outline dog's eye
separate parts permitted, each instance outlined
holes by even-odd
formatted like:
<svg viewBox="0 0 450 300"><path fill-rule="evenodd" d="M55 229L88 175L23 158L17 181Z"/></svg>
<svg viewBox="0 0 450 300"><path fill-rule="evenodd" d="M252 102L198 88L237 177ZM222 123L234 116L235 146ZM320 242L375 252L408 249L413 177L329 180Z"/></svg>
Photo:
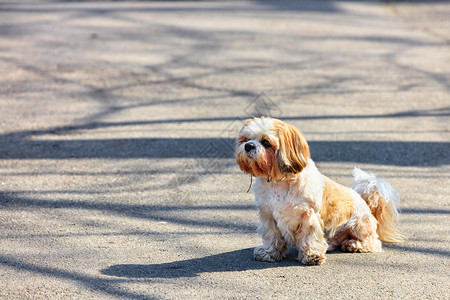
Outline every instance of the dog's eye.
<svg viewBox="0 0 450 300"><path fill-rule="evenodd" d="M262 140L261 143L265 148L267 148L271 147L271 146L270 142L266 140Z"/></svg>
<svg viewBox="0 0 450 300"><path fill-rule="evenodd" d="M249 139L247 138L242 138L242 143L245 143L249 141Z"/></svg>

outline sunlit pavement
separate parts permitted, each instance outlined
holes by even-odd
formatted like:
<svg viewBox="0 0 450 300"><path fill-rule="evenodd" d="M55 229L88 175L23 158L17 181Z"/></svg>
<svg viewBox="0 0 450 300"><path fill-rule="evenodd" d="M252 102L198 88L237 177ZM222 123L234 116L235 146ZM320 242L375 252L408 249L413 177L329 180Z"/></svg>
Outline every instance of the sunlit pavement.
<svg viewBox="0 0 450 300"><path fill-rule="evenodd" d="M154 2L0 1L0 299L104 299L123 298L156 299L449 299L449 130L450 96L449 2L439 1L423 3L338 1ZM388 180L402 196L400 229L409 239L401 244L384 244L384 252L376 254L329 253L323 267L304 267L296 259L295 249L280 263L260 263L252 259L252 249L261 242L256 233L257 214L251 193L246 193L251 178L240 172L233 159L233 138L245 119L258 113L280 118L300 128L310 143L312 156L323 173L343 184L351 185L351 171L356 165Z"/></svg>

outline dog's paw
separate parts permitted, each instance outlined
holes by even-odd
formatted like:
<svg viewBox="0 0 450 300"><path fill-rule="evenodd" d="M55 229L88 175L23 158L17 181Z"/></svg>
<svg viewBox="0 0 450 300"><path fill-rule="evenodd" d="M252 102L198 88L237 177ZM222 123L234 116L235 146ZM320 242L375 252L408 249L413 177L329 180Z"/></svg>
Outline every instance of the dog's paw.
<svg viewBox="0 0 450 300"><path fill-rule="evenodd" d="M254 248L254 252L253 252L255 260L269 262L274 262L279 261L283 258L282 257L281 253L275 250L270 251L270 250L263 246L259 246Z"/></svg>
<svg viewBox="0 0 450 300"><path fill-rule="evenodd" d="M372 239L374 240L370 240L363 242L356 240L348 240L344 241L341 245L341 250L345 252L360 252L364 253L371 252L381 252L381 242L377 239Z"/></svg>
<svg viewBox="0 0 450 300"><path fill-rule="evenodd" d="M362 247L360 242L356 240L345 240L341 245L341 250L345 252L359 252L359 251Z"/></svg>
<svg viewBox="0 0 450 300"><path fill-rule="evenodd" d="M325 263L326 260L325 256L321 255L314 254L312 255L305 255L300 258L299 256L299 259L302 264L309 265L320 265L324 263Z"/></svg>

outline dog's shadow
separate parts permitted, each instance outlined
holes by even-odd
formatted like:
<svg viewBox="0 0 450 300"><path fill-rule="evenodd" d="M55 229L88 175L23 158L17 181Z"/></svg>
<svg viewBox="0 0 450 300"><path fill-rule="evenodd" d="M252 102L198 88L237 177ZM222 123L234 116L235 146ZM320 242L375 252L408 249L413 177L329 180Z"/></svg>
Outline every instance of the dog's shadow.
<svg viewBox="0 0 450 300"><path fill-rule="evenodd" d="M144 264L121 264L112 266L102 270L102 274L110 276L132 278L168 278L191 277L195 277L202 273L237 271L253 270L294 266L303 267L296 258L297 254L295 249L289 250L287 257L283 260L276 263L261 262L253 260L253 248L248 248L199 258L176 261L167 263L142 265Z"/></svg>

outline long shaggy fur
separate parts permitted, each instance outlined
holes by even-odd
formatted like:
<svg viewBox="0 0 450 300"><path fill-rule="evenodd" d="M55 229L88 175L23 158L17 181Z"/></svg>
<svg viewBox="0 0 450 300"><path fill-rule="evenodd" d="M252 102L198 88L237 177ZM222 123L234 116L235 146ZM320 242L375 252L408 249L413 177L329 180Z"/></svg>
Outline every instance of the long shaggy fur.
<svg viewBox="0 0 450 300"><path fill-rule="evenodd" d="M396 231L398 216L397 206L399 199L398 195L388 183L358 169L354 170L355 183L353 189L343 186L323 175L317 168L311 158L307 141L298 129L280 120L268 118L255 118L247 121L236 139L236 160L242 171L257 177L253 186L256 204L259 210L259 221L258 232L262 238L262 245L254 248L254 256L257 260L274 262L282 259L291 245L295 245L299 251L298 258L301 263L312 265L318 265L325 262L325 252L338 249L350 252L381 252L381 241L396 242L403 240L403 236Z"/></svg>
<svg viewBox="0 0 450 300"><path fill-rule="evenodd" d="M391 242L395 243L404 241L405 237L396 230L396 226L398 222L398 207L400 200L398 193L395 191L389 183L381 179L377 179L375 175L367 173L356 167L353 171L354 182L353 189L364 199L378 222L377 231L380 240L387 242Z"/></svg>

